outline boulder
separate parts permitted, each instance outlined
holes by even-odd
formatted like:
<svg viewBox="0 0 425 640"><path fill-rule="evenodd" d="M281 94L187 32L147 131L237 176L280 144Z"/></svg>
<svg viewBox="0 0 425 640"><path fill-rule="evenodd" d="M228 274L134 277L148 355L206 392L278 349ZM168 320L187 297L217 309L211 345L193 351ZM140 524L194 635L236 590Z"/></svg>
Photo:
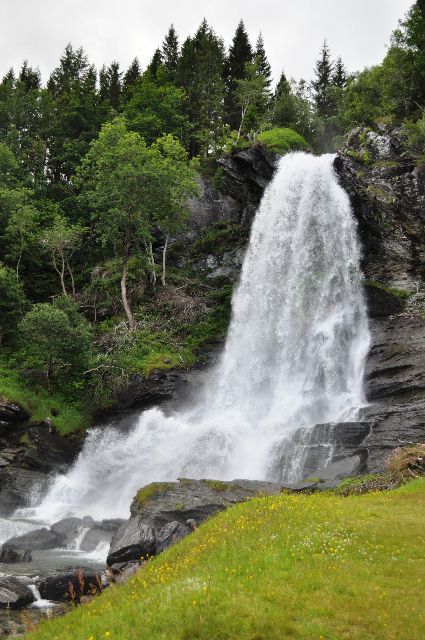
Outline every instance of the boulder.
<svg viewBox="0 0 425 640"><path fill-rule="evenodd" d="M10 564L14 563L23 562L32 562L32 555L30 550L27 550L22 553L17 552L16 550L12 548L3 547L0 554L0 563Z"/></svg>
<svg viewBox="0 0 425 640"><path fill-rule="evenodd" d="M107 560L108 566L147 557L159 553L191 532L204 520L236 503L261 495L275 495L280 493L282 484L267 482L260 482L248 480L237 480L226 482L211 480L200 480L182 479L178 482L162 483L153 483L141 489L131 506L131 517L113 536Z"/></svg>
<svg viewBox="0 0 425 640"><path fill-rule="evenodd" d="M144 523L142 517L136 516L121 526L114 535L112 539L107 560L107 565L110 566L117 563L121 563L135 560L139 560L156 554L156 537L154 528Z"/></svg>
<svg viewBox="0 0 425 640"><path fill-rule="evenodd" d="M113 535L126 520L120 519L108 519L110 520L105 520L95 523L85 534L80 543L80 549L87 552L93 552L100 543L110 543Z"/></svg>
<svg viewBox="0 0 425 640"><path fill-rule="evenodd" d="M4 608L19 609L30 605L35 599L33 594L30 588L15 578L11 577L0 577L0 608Z"/></svg>
<svg viewBox="0 0 425 640"><path fill-rule="evenodd" d="M12 537L3 544L3 550L9 549L18 550L45 550L57 548L62 546L64 538L53 531L46 528L41 528L26 533L16 537Z"/></svg>
<svg viewBox="0 0 425 640"><path fill-rule="evenodd" d="M6 424L13 424L25 421L29 418L29 414L23 409L18 405L14 403L8 403L2 402L0 405L0 422Z"/></svg>
<svg viewBox="0 0 425 640"><path fill-rule="evenodd" d="M74 572L55 575L44 578L37 584L41 598L58 602L69 601L79 602L82 596L98 593L102 590L102 582L101 575L95 572L82 570Z"/></svg>
<svg viewBox="0 0 425 640"><path fill-rule="evenodd" d="M72 543L81 531L84 526L89 527L95 522L92 518L84 519L76 517L68 517L57 522L51 525L51 531L61 539L61 544L66 547Z"/></svg>

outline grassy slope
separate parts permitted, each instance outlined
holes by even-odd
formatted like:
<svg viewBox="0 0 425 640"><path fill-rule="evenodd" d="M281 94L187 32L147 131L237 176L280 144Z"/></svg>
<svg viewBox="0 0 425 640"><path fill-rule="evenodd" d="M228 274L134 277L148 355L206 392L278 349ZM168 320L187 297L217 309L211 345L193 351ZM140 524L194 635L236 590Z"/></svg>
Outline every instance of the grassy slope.
<svg viewBox="0 0 425 640"><path fill-rule="evenodd" d="M84 430L89 424L89 418L80 407L66 400L61 394L54 392L48 392L45 388L26 386L22 379L16 370L10 368L7 363L0 359L0 401L8 401L16 403L30 413L31 421L35 423L49 418L62 436ZM52 410L59 415L52 415Z"/></svg>
<svg viewBox="0 0 425 640"><path fill-rule="evenodd" d="M193 534L145 566L126 585L113 587L87 605L81 607L64 617L49 621L27 636L33 640L168 639L192 640L196 639L279 640L290 638L309 640L419 640L424 637L423 592L424 544L424 480L419 480L394 491L343 498L332 494L290 495L259 499L233 507L203 525Z"/></svg>

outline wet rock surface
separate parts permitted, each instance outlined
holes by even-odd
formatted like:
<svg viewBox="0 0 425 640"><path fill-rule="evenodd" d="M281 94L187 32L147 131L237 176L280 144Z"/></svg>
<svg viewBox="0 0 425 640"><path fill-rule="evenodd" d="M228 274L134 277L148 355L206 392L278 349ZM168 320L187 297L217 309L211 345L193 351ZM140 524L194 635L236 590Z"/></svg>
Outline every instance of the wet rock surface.
<svg viewBox="0 0 425 640"><path fill-rule="evenodd" d="M24 583L13 577L0 578L0 608L20 609L31 604L35 599L31 590Z"/></svg>
<svg viewBox="0 0 425 640"><path fill-rule="evenodd" d="M84 571L81 570L53 576L49 576L41 580L38 585L40 596L44 599L56 602L72 601L78 603L83 595L94 595L102 590L102 579L100 573Z"/></svg>

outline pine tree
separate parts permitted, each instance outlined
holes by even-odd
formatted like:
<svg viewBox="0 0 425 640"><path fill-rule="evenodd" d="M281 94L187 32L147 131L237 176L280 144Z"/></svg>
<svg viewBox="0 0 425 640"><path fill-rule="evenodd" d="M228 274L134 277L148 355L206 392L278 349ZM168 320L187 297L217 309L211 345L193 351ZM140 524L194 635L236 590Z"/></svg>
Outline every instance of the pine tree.
<svg viewBox="0 0 425 640"><path fill-rule="evenodd" d="M289 93L291 89L290 85L283 70L282 70L280 78L276 86L274 94L274 98L278 98L279 97L283 94Z"/></svg>
<svg viewBox="0 0 425 640"><path fill-rule="evenodd" d="M241 20L237 28L225 63L224 74L226 87L225 102L225 108L226 120L233 130L237 130L239 125L240 117L240 111L237 105L236 94L238 86L237 81L245 78L246 74L246 65L253 61L253 53L243 21Z"/></svg>
<svg viewBox="0 0 425 640"><path fill-rule="evenodd" d="M146 70L148 74L152 77L152 79L156 80L158 76L158 72L163 63L161 49L157 48Z"/></svg>
<svg viewBox="0 0 425 640"><path fill-rule="evenodd" d="M39 89L41 85L41 77L39 69L34 69L28 65L28 61L26 59L22 65L21 70L19 76L19 80L24 87L26 91L34 90L35 89Z"/></svg>
<svg viewBox="0 0 425 640"><path fill-rule="evenodd" d="M122 88L123 96L128 97L129 91L132 86L137 82L141 75L141 69L140 64L137 57L134 58L129 67L125 73L123 77L122 84Z"/></svg>
<svg viewBox="0 0 425 640"><path fill-rule="evenodd" d="M265 51L264 42L261 32L260 32L256 43L255 56L255 60L257 67L259 73L264 77L265 81L265 85L267 89L270 89L271 84L272 80L271 75L271 67L269 62Z"/></svg>
<svg viewBox="0 0 425 640"><path fill-rule="evenodd" d="M314 69L316 78L312 83L312 87L314 92L314 100L316 107L319 116L326 118L332 115L333 102L329 94L329 88L332 84L333 80L333 65L331 61L330 51L325 39L322 47L319 60L317 61Z"/></svg>
<svg viewBox="0 0 425 640"><path fill-rule="evenodd" d="M122 73L119 72L119 62L113 61L107 69L104 64L99 74L100 86L100 95L101 99L108 103L112 109L118 110L120 104L122 87L121 86L121 77Z"/></svg>
<svg viewBox="0 0 425 640"><path fill-rule="evenodd" d="M341 58L339 56L336 62L332 78L332 84L342 89L346 86L347 82L347 74Z"/></svg>
<svg viewBox="0 0 425 640"><path fill-rule="evenodd" d="M162 45L162 62L165 68L169 80L173 81L175 78L177 67L179 52L178 37L173 25L172 23Z"/></svg>
<svg viewBox="0 0 425 640"><path fill-rule="evenodd" d="M223 106L224 84L223 80L224 48L222 40L218 38L204 18L193 38L187 38L183 44L176 74L177 82L185 91L187 96L187 114L194 128L194 135L190 144L190 151L193 156L201 152L205 155L215 146L220 136L223 126Z"/></svg>
<svg viewBox="0 0 425 640"><path fill-rule="evenodd" d="M55 97L62 93L69 93L73 84L77 84L84 80L90 70L90 67L87 56L81 47L75 51L70 43L66 46L65 51L60 60L60 64L52 73L47 83L47 87Z"/></svg>

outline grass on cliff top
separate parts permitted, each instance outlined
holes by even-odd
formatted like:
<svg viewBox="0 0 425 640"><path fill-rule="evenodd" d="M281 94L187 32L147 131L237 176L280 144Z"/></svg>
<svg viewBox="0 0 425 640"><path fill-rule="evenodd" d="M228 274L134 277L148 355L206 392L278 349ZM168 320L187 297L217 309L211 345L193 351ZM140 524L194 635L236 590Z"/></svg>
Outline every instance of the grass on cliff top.
<svg viewBox="0 0 425 640"><path fill-rule="evenodd" d="M393 491L344 498L331 493L310 495L283 494L276 497L259 498L233 507L200 526L194 533L143 567L124 586L112 586L99 597L62 618L41 623L37 630L25 637L34 640L196 640L417 640L424 638L423 582L424 576L424 496L425 482L422 478Z"/></svg>
<svg viewBox="0 0 425 640"><path fill-rule="evenodd" d="M62 394L31 385L26 385L17 371L9 367L4 361L0 359L0 401L9 401L17 404L29 413L31 423L37 423L49 418L60 434L65 435L84 431L89 425L90 420L81 407L66 400Z"/></svg>
<svg viewBox="0 0 425 640"><path fill-rule="evenodd" d="M267 146L271 150L280 154L284 154L290 151L301 150L308 150L309 146L305 138L293 130L288 128L275 128L263 132L257 136L257 140Z"/></svg>

